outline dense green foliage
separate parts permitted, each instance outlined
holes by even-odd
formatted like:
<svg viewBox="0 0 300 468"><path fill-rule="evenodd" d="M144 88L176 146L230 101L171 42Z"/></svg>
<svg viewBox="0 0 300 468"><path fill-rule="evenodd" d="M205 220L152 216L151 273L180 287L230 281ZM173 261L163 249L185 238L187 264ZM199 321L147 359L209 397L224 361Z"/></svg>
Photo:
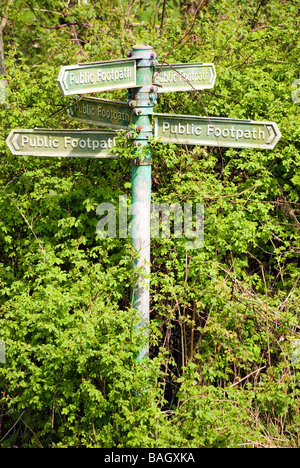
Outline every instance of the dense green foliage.
<svg viewBox="0 0 300 468"><path fill-rule="evenodd" d="M90 2L71 7L66 0L5 0L1 4L7 87L5 104L0 105L0 337L6 344L7 363L0 365L0 446L10 447L299 447L300 399L299 363L291 362L292 344L299 334L300 130L299 104L291 100L292 82L300 77L300 18L297 0L213 0L200 2L196 15L179 7L178 1L168 2L163 16L163 2L148 0ZM169 63L214 62L218 76L213 90L160 95L156 111L276 121L283 137L273 151L221 149L153 144L152 201L205 203L205 241L202 249L186 250L183 239L153 239L151 246L151 342L149 362L142 366L135 359L143 338L135 326L138 316L130 306L129 292L132 281L130 239L101 239L96 236L97 206L103 202L117 203L120 194L130 195L131 177L130 149L123 148L124 158L106 161L50 158L14 157L4 143L12 128L76 128L79 124L69 119L66 110L71 100L62 96L56 82L61 65L126 57L127 51L140 42L152 44L160 59ZM126 99L126 91L101 96Z"/></svg>

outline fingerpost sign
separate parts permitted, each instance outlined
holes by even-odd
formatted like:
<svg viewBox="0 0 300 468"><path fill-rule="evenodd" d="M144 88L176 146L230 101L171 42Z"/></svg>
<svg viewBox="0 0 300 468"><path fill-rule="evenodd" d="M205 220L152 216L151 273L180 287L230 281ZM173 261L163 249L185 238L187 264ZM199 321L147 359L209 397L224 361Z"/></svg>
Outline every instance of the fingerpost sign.
<svg viewBox="0 0 300 468"><path fill-rule="evenodd" d="M66 96L77 96L76 100L70 103L68 114L71 119L92 125L97 128L71 130L55 129L12 129L7 139L7 144L12 153L17 156L58 157L76 157L106 159L119 157L115 151L117 131L122 129L128 131L127 136L132 142L132 200L135 208L132 214L131 235L133 248L140 254L132 266L139 270L137 283L132 287L131 296L132 307L138 310L141 316L140 325L146 332L149 320L150 254L150 212L151 190L151 150L148 141L152 135L164 143L241 148L253 148L271 150L278 144L281 134L275 122L243 120L220 117L178 115L153 113L153 108L157 101L157 93L212 89L215 83L216 75L214 64L208 63L182 64L159 64L151 46L141 44L133 47L126 59L62 66L57 81L62 94ZM102 99L83 95L127 88L129 98L127 102ZM148 357L148 346L141 348L138 361ZM152 122L154 116L154 128Z"/></svg>

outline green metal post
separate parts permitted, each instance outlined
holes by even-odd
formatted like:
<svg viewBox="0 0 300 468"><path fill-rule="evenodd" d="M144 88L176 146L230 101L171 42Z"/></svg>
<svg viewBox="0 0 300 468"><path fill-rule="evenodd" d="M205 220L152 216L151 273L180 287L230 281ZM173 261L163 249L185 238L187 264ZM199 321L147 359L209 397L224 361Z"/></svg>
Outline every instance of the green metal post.
<svg viewBox="0 0 300 468"><path fill-rule="evenodd" d="M129 106L132 107L133 118L133 122L135 134L133 138L133 155L134 159L132 169L132 209L131 236L133 248L138 252L138 257L135 263L134 267L140 270L137 283L132 289L132 307L138 310L141 314L141 321L139 326L145 328L145 333L147 333L147 327L149 320L149 314L150 258L150 216L151 194L151 151L148 144L148 139L153 133L151 117L153 113L153 107L156 103L157 93L157 86L153 85L153 74L154 66L157 65L156 55L151 46L142 44L133 47L132 51L127 55L137 60L137 75L136 82L139 87L133 88L129 91ZM140 362L144 357L148 357L148 347L141 349L138 359Z"/></svg>

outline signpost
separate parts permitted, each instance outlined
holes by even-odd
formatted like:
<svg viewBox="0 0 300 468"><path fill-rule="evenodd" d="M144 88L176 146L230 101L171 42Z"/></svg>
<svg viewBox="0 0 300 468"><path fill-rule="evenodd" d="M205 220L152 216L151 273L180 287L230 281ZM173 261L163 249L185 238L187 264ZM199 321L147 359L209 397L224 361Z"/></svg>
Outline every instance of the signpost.
<svg viewBox="0 0 300 468"><path fill-rule="evenodd" d="M139 254L134 266L140 270L138 280L131 293L132 307L138 310L141 314L140 326L147 328L149 320L150 250L151 156L148 140L153 135L164 143L241 148L273 149L279 141L281 135L276 123L213 117L162 114L153 114L153 106L156 104L157 93L177 91L198 90L213 88L216 77L214 65L208 63L159 65L152 47L142 44L134 47L126 59L67 66L61 68L58 79L60 90L65 95L76 95L128 88L129 102L115 101L85 97L71 104L68 110L69 116L73 119L100 127L117 130L131 128L135 131L127 135L132 141L132 203L133 209L131 227L132 246ZM104 131L99 128L88 130L13 129L6 140L12 154L57 157L114 158L115 131ZM148 356L148 347L140 350L138 361ZM152 119L153 115L155 123L153 132Z"/></svg>
<svg viewBox="0 0 300 468"><path fill-rule="evenodd" d="M183 115L155 114L154 136L159 138L163 143L174 143L192 145L229 147L240 148L273 149L276 145L280 138L281 134L275 122L265 122L225 118L203 117Z"/></svg>

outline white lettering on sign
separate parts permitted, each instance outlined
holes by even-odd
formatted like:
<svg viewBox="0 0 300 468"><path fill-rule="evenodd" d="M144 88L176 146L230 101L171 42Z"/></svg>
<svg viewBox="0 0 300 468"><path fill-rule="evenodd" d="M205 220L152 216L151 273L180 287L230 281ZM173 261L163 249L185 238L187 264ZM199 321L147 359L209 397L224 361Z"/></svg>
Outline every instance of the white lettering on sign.
<svg viewBox="0 0 300 468"><path fill-rule="evenodd" d="M107 140L98 139L94 139L89 137L81 138L73 138L69 136L64 136L64 148L70 150L77 148L86 149L90 149L94 151L101 149L110 149L116 145L114 138L107 138ZM59 148L59 140L50 136L39 136L29 137L26 135L22 135L21 140L21 147L24 148L28 147L33 148Z"/></svg>
<svg viewBox="0 0 300 468"><path fill-rule="evenodd" d="M209 137L211 136L227 138L231 141L233 140L237 141L241 139L245 139L260 140L265 141L265 131L262 129L253 128L252 130L248 129L234 128L233 124L230 128L221 128L215 125L208 124L206 128L206 136ZM203 136L202 129L204 133L205 128L203 128L198 123L198 125L191 123L183 123L179 122L175 124L171 124L170 122L164 121L162 123L162 133L169 133L175 135L190 135Z"/></svg>
<svg viewBox="0 0 300 468"><path fill-rule="evenodd" d="M130 120L130 116L128 112L125 110L120 111L112 110L105 109L100 106L98 106L98 117L108 118L109 119L122 121L125 120Z"/></svg>
<svg viewBox="0 0 300 468"><path fill-rule="evenodd" d="M69 150L70 146L74 149L80 147L78 148L84 149L86 148L91 149L94 151L100 148L103 149L111 148L116 145L115 144L115 140L114 139L109 137L107 140L97 140L89 138L80 138L82 139L77 138L65 137L64 140L64 147Z"/></svg>
<svg viewBox="0 0 300 468"><path fill-rule="evenodd" d="M116 81L125 79L129 79L132 77L131 70L129 67L124 67L123 70L114 70L106 71L98 70L98 82L112 81Z"/></svg>
<svg viewBox="0 0 300 468"><path fill-rule="evenodd" d="M107 82L116 81L127 79L132 79L132 73L131 68L127 66L120 70L112 70L104 71L99 69L96 76L95 73L84 70L76 73L74 72L70 72L69 77L70 82L70 86L77 85L90 84Z"/></svg>
<svg viewBox="0 0 300 468"><path fill-rule="evenodd" d="M85 102L84 103L78 102L79 103L75 103L74 108L76 112L83 114L87 116L95 116L96 114L96 110L95 106Z"/></svg>
<svg viewBox="0 0 300 468"><path fill-rule="evenodd" d="M193 83L197 83L203 81L210 81L210 71L195 71L193 70L189 72L177 72L174 70L169 71L165 71L161 72L158 76L158 81L163 84L164 83L182 83L186 81Z"/></svg>
<svg viewBox="0 0 300 468"><path fill-rule="evenodd" d="M102 105L96 105L86 102L78 102L73 106L76 112L85 116L96 117L100 117L122 122L125 120L129 121L130 117L129 112L125 109L119 110L111 108L111 109L103 107Z"/></svg>
<svg viewBox="0 0 300 468"><path fill-rule="evenodd" d="M31 148L37 147L35 148L58 148L59 146L59 140L57 139L52 139L52 137L47 136L43 136L41 137L37 136L33 138L31 138L25 135L22 135L21 142L21 146L24 148L28 143Z"/></svg>
<svg viewBox="0 0 300 468"><path fill-rule="evenodd" d="M85 71L80 71L79 75L72 72L70 74L70 85L76 84L75 85L83 84L87 84L94 83L95 78L93 73L92 73Z"/></svg>
<svg viewBox="0 0 300 468"><path fill-rule="evenodd" d="M200 136L202 131L202 130L201 126L187 123L187 124L178 123L178 124L173 125L168 122L163 122L162 130L164 134L166 131L170 131L171 134L188 135L195 135Z"/></svg>
<svg viewBox="0 0 300 468"><path fill-rule="evenodd" d="M207 130L207 136L210 136L210 134L214 134L217 138L221 136L225 138L230 137L231 139L238 140L243 138L246 139L261 140L265 140L265 132L261 129L257 130L257 129L248 130L250 129L242 130L244 129L237 129L232 126L231 125L230 129L226 128L221 129L221 128L212 125L208 125Z"/></svg>

